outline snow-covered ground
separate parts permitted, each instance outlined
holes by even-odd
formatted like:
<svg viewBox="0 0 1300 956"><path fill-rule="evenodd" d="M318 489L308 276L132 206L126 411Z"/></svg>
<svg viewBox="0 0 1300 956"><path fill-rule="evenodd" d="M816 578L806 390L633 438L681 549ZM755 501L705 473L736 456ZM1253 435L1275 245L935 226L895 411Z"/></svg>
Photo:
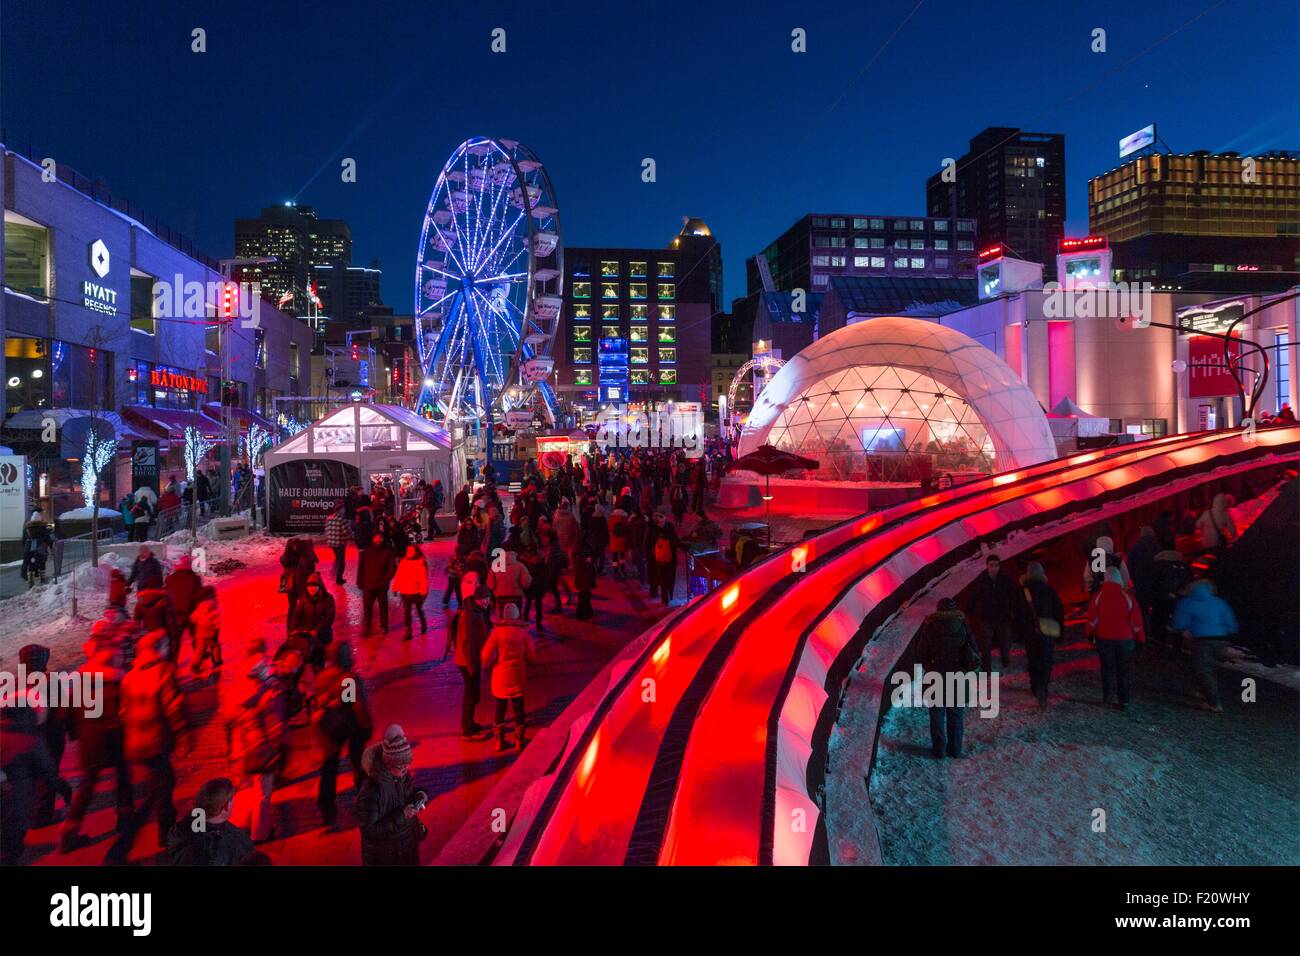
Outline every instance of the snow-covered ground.
<svg viewBox="0 0 1300 956"><path fill-rule="evenodd" d="M90 520L92 516L92 509L88 507L82 507L58 514L58 520ZM121 517L121 512L100 506L98 512L100 518L110 520Z"/></svg>
<svg viewBox="0 0 1300 956"><path fill-rule="evenodd" d="M1242 703L1238 678L1226 669L1218 672L1227 712L1219 717L1192 708L1184 696L1190 680L1190 659L1145 652L1136 657L1134 702L1124 714L1102 706L1095 650L1081 644L1059 649L1049 712L1040 712L1029 692L1021 653L1002 683L1001 714L988 720L967 714L965 758L955 760L930 757L927 712L918 708L895 708L885 717L869 794L863 784L860 760L836 760L843 771L827 778L828 830L833 848L860 846L872 836L861 831L873 821L884 862L889 864L1196 865L1300 864L1300 804L1294 783L1300 774L1300 751L1295 732L1298 701L1296 692L1282 683L1259 681L1257 702ZM869 694L849 695L841 722L847 738L840 745L855 749L852 729ZM1104 811L1105 831L1095 829L1099 810Z"/></svg>
<svg viewBox="0 0 1300 956"><path fill-rule="evenodd" d="M94 620L99 617L106 603L108 582L111 569L116 568L128 575L139 543L105 545L96 568L88 562L80 564L74 573L66 573L57 581L0 602L0 668L11 668L16 662L18 649L29 643L45 644L51 648L51 667L58 669L74 667L83 659L82 648ZM261 534L225 541L215 541L207 536L210 526L204 526L195 545L204 548L209 577L219 580L222 574L235 569L233 561L243 566L278 560L286 539ZM165 570L170 570L178 559L190 551L188 530L169 535L163 542L150 542L150 547L163 563ZM76 615L72 611L75 593Z"/></svg>

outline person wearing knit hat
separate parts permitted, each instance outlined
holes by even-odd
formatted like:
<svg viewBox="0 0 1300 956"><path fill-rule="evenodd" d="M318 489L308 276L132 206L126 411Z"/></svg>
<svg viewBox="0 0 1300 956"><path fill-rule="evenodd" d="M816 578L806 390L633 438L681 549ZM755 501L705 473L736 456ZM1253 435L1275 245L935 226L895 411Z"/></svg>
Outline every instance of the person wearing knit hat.
<svg viewBox="0 0 1300 956"><path fill-rule="evenodd" d="M419 843L429 832L416 814L428 803L428 793L415 787L410 770L412 747L400 725L392 724L385 731L383 740L368 747L362 757L362 766L366 776L357 795L356 810L361 839L362 865L419 865Z"/></svg>

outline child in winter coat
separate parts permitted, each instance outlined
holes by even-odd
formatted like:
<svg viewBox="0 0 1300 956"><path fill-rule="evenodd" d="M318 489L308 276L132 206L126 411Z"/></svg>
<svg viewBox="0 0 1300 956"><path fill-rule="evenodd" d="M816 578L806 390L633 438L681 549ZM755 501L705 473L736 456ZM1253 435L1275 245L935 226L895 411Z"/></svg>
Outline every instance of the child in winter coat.
<svg viewBox="0 0 1300 956"><path fill-rule="evenodd" d="M427 563L419 547L413 544L408 544L403 558L399 561L392 582L393 591L401 596L405 625L405 640L412 640L412 608L417 612L421 623L421 634L427 634L427 621L422 607L429 592L429 579Z"/></svg>
<svg viewBox="0 0 1300 956"><path fill-rule="evenodd" d="M492 667L491 688L495 701L495 725L498 751L508 750L505 721L508 704L513 711L519 748L524 747L526 715L524 697L527 675L527 665L535 662L535 650L532 638L519 615L519 609L513 604L506 604L503 609L501 621L493 628L480 656L483 666Z"/></svg>
<svg viewBox="0 0 1300 956"><path fill-rule="evenodd" d="M191 674L198 675L205 661L212 660L212 677L219 676L223 660L219 639L220 623L220 614L215 587L205 584L198 592L195 606L190 616L190 620L193 630L193 657L191 667Z"/></svg>

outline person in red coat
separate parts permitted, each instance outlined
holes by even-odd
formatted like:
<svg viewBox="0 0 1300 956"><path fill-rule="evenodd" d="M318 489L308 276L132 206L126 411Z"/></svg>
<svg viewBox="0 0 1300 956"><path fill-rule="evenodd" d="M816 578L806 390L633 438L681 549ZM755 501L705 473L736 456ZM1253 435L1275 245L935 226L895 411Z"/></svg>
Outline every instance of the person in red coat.
<svg viewBox="0 0 1300 956"><path fill-rule="evenodd" d="M414 544L409 544L403 557L397 564L392 581L392 590L401 596L405 626L405 640L412 640L412 610L417 611L420 621L422 635L427 633L427 622L423 607L429 591L429 574L427 562L419 547Z"/></svg>
<svg viewBox="0 0 1300 956"><path fill-rule="evenodd" d="M508 705L512 708L520 750L526 744L525 733L526 714L524 698L528 665L535 662L534 644L525 622L519 619L519 608L513 604L505 604L502 613L502 618L492 630L481 654L482 666L492 668L491 688L495 701L495 725L498 751L509 749L505 720Z"/></svg>
<svg viewBox="0 0 1300 956"><path fill-rule="evenodd" d="M1123 575L1117 567L1107 567L1102 585L1090 603L1085 623L1085 632L1095 640L1100 661L1104 703L1113 705L1123 711L1130 701L1130 681L1131 661L1136 645L1145 641L1142 613L1138 603L1123 586Z"/></svg>
<svg viewBox="0 0 1300 956"><path fill-rule="evenodd" d="M152 812L159 826L159 843L164 845L177 816L174 800L175 776L171 761L177 740L185 728L181 697L176 680L176 669L170 658L168 632L158 628L141 639L134 665L121 680L120 709L122 721L125 759L132 765L135 777L144 779L144 797L133 810L128 824L122 830L107 857L109 863L124 863L147 816Z"/></svg>

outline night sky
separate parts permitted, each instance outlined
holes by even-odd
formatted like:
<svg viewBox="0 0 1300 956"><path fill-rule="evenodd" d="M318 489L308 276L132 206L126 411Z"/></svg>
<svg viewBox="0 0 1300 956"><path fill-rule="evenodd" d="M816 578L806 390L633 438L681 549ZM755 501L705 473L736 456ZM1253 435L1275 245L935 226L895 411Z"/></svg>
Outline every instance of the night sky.
<svg viewBox="0 0 1300 956"><path fill-rule="evenodd" d="M387 304L408 313L420 218L437 173L456 144L476 133L520 139L546 162L558 191L566 245L662 246L688 215L702 217L724 245L727 299L744 291L744 261L807 211L922 214L925 178L987 125L1066 134L1069 234L1086 232L1086 179L1118 164L1117 140L1154 120L1173 151L1300 147L1299 16L1296 0L1127 0L1096 2L727 2L414 4L338 2L121 3L104 0L5 0L0 11L0 119L9 147L59 159L187 234L213 256L231 255L233 219L292 198L351 223L356 264L381 260ZM357 159L358 182L341 183L341 158ZM192 28L207 29L207 53L190 52ZM490 32L507 29L507 53L490 53ZM790 52L793 28L807 30L808 53ZM1094 27L1107 29L1107 53L1089 50ZM657 183L640 181L645 156L657 160Z"/></svg>

